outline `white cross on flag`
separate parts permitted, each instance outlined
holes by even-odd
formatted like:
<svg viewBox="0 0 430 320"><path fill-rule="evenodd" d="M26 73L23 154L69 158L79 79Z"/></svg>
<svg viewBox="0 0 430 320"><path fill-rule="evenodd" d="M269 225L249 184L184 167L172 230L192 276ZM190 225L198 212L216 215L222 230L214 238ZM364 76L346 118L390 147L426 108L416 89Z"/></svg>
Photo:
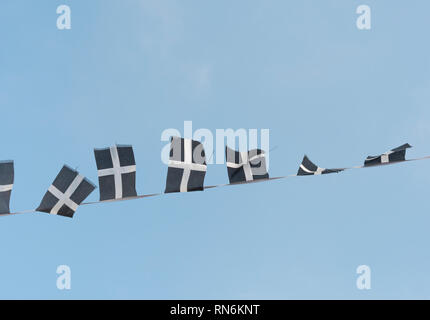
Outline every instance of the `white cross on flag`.
<svg viewBox="0 0 430 320"><path fill-rule="evenodd" d="M105 200L118 199L137 196L135 184L136 184L136 165L132 146L128 145L116 145L112 147L100 149L94 149L95 156L98 172L100 195L100 199L101 201Z"/></svg>
<svg viewBox="0 0 430 320"><path fill-rule="evenodd" d="M179 192L200 191L204 189L203 185L207 167L205 160L205 154L203 146L200 142L188 139L177 137L171 137L171 145L165 193Z"/></svg>
<svg viewBox="0 0 430 320"><path fill-rule="evenodd" d="M65 165L61 170L44 196L39 206L36 210L42 212L69 217L73 217L74 214L78 207L88 196L95 188L94 184L81 175L76 171Z"/></svg>

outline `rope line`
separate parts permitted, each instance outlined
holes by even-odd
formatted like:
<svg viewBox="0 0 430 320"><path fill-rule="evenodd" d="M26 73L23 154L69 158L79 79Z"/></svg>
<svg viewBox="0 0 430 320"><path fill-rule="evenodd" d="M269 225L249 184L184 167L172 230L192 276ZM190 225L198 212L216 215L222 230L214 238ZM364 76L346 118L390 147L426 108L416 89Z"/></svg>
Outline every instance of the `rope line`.
<svg viewBox="0 0 430 320"><path fill-rule="evenodd" d="M250 181L245 181L233 183L220 184L214 185L204 186L203 190L230 186L257 183L290 178L299 176L296 174L291 174L285 176L271 177L263 179L259 179ZM366 166L362 165L342 168L337 168L343 171L354 169L360 169L377 167L397 164L405 162L421 161L422 160L430 159L430 156L426 156L422 157L384 163L382 163ZM87 202L82 203L79 205L90 205L104 203L116 202L134 200L151 197L161 196L167 193L161 192L160 193L144 194L126 198ZM7 216L17 215L37 212L35 209L31 210L20 211L4 214L0 214L0 217Z"/></svg>

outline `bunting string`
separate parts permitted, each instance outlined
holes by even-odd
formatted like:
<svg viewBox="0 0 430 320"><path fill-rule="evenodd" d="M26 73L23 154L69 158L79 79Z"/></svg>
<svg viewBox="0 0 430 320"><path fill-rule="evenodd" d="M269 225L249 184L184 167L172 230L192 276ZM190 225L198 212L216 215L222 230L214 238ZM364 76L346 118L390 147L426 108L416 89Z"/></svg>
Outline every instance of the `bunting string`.
<svg viewBox="0 0 430 320"><path fill-rule="evenodd" d="M408 143L378 156L368 156L363 165L342 168L328 169L318 167L305 155L297 173L284 176L270 177L266 170L264 150L256 149L245 152L240 152L226 148L227 169L230 183L203 186L207 166L205 159L203 145L197 141L177 137L173 137L171 141L171 150L166 183L166 188L164 192L138 195L135 190L136 168L132 147L127 145L117 145L113 147L94 150L98 173L100 197L99 201L83 202L96 187L94 184L76 171L65 165L49 188L37 209L13 212L9 212L9 200L13 185L13 161L0 162L0 211L0 216L8 216L38 212L42 212L69 217L73 216L79 205L90 205L140 199L159 196L168 193L198 191L223 187L272 181L307 175L317 175L342 172L347 170L369 168L430 159L430 155L417 158L405 159L406 149L411 147Z"/></svg>

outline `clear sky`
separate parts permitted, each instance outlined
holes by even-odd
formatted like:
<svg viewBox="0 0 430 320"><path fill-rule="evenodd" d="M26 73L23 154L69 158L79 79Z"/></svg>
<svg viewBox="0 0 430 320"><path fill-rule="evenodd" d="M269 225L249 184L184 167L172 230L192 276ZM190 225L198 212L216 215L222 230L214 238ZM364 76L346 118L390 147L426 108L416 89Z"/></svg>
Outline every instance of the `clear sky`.
<svg viewBox="0 0 430 320"><path fill-rule="evenodd" d="M171 127L182 131L184 121L191 120L195 129L270 129L270 165L271 176L295 173L305 152L320 167L341 167L361 164L366 156L381 153L407 142L415 147L408 151L408 158L430 154L430 83L429 78L430 46L428 39L430 3L423 1L319 1L265 1L57 0L2 0L0 4L0 98L2 131L1 160L15 159L15 183L11 203L12 210L35 209L64 162L97 183L97 170L92 149L118 144L133 144L137 163L137 186L139 194L163 191L167 169L160 159L162 131ZM123 202L80 207L73 220L41 213L0 218L0 298L45 298L66 299L89 298L197 299L210 298L240 299L339 298L430 298L429 204L430 160L374 169L353 170L339 174L309 177ZM357 30L355 9L362 3L372 7L372 30ZM67 3L72 9L72 30L56 29L56 7ZM72 289L61 291L56 288L56 267L65 264L72 269ZM356 289L356 267L365 264L371 268L371 290ZM225 165L209 165L206 184L226 183L228 179ZM98 200L97 189L87 200Z"/></svg>

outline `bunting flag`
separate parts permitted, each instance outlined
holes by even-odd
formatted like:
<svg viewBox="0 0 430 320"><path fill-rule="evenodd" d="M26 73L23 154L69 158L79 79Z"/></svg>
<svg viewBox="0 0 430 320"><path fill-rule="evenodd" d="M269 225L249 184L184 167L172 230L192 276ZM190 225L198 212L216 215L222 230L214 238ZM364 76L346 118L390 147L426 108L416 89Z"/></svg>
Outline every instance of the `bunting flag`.
<svg viewBox="0 0 430 320"><path fill-rule="evenodd" d="M345 169L336 168L338 169L329 169L321 168L317 166L312 162L309 159L306 155L305 155L299 168L297 174L298 176L315 175L333 173L337 173L342 171Z"/></svg>
<svg viewBox="0 0 430 320"><path fill-rule="evenodd" d="M1 161L0 164L0 214L10 214L10 199L14 181L14 161Z"/></svg>
<svg viewBox="0 0 430 320"><path fill-rule="evenodd" d="M206 163L204 147L200 142L189 139L177 137L172 137L171 142L170 153L166 183L165 193L181 192L200 191L204 189L203 185L207 167Z"/></svg>
<svg viewBox="0 0 430 320"><path fill-rule="evenodd" d="M247 181L251 181L261 179L268 179L269 175L266 168L266 159L264 151L258 149L254 149L247 152L239 152L226 147L226 162L228 175L230 183L235 183Z"/></svg>
<svg viewBox="0 0 430 320"><path fill-rule="evenodd" d="M100 196L100 201L115 199L118 199L137 196L136 187L136 165L132 146L128 145L116 145L112 147L100 149L94 149L95 158L98 171L99 188Z"/></svg>
<svg viewBox="0 0 430 320"><path fill-rule="evenodd" d="M44 196L39 206L36 210L42 212L69 217L72 218L79 205L84 201L95 188L96 186L76 171L64 165L52 184Z"/></svg>
<svg viewBox="0 0 430 320"><path fill-rule="evenodd" d="M386 164L394 162L405 161L406 148L411 148L411 146L407 143L378 156L369 156L365 159L364 166L370 166L375 165Z"/></svg>

